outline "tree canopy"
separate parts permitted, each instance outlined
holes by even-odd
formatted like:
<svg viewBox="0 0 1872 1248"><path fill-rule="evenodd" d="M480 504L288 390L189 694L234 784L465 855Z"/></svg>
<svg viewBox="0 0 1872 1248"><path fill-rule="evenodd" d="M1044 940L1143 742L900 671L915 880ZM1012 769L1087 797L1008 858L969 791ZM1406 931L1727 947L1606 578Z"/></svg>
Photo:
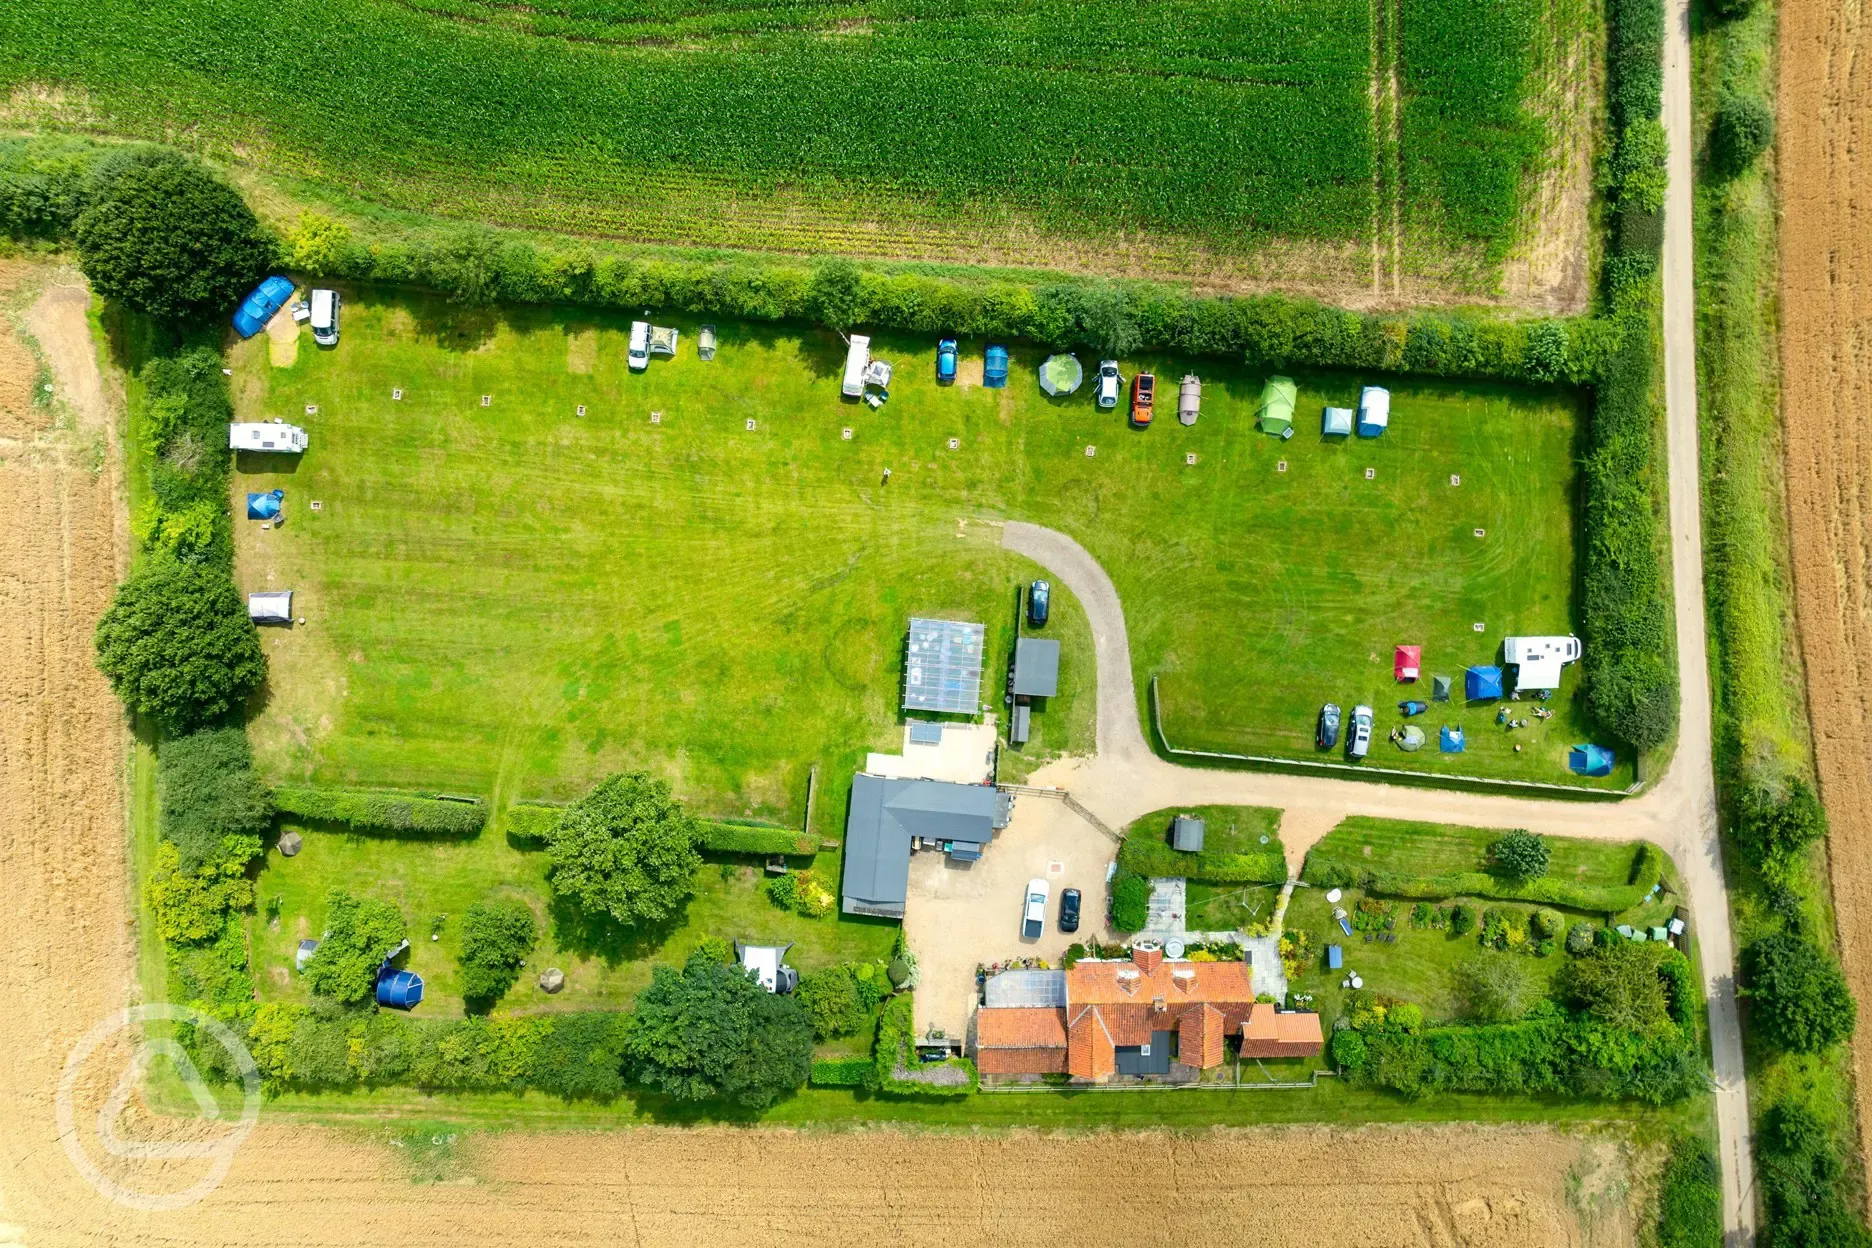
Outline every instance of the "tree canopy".
<svg viewBox="0 0 1872 1248"><path fill-rule="evenodd" d="M463 916L460 955L462 997L475 1009L486 1009L513 986L523 963L535 946L539 930L532 910L521 900L509 900L490 904L474 903Z"/></svg>
<svg viewBox="0 0 1872 1248"><path fill-rule="evenodd" d="M157 556L145 560L118 589L115 599L99 621L95 636L98 664L120 699L135 712L151 716L172 732L183 732L221 718L236 707L265 677L265 658L239 592L226 570Z"/></svg>
<svg viewBox="0 0 1872 1248"><path fill-rule="evenodd" d="M304 969L304 978L312 991L333 997L341 1004L354 1005L368 1002L374 993L378 969L387 955L408 935L403 915L393 904L384 901L358 898L337 887L327 894L326 934Z"/></svg>
<svg viewBox="0 0 1872 1248"><path fill-rule="evenodd" d="M192 319L226 311L262 278L275 258L275 245L238 192L200 164L170 153L152 153L128 163L91 202L75 223L74 231L83 270L97 292L162 320Z"/></svg>
<svg viewBox="0 0 1872 1248"><path fill-rule="evenodd" d="M1524 881L1538 878L1546 874L1550 861L1550 849L1544 838L1524 830L1517 829L1506 833L1491 844L1490 855L1494 863L1514 879Z"/></svg>
<svg viewBox="0 0 1872 1248"><path fill-rule="evenodd" d="M270 793L253 768L247 734L237 726L205 729L161 742L157 749L162 835L178 847L181 869L193 872L207 862L223 857L224 839L229 836L257 837L268 829L273 811Z"/></svg>
<svg viewBox="0 0 1872 1248"><path fill-rule="evenodd" d="M1779 1048L1804 1053L1818 1052L1851 1033L1856 1023L1856 1007L1838 963L1808 939L1783 932L1760 939L1745 949L1741 961L1743 990L1751 1002L1751 1016L1759 1034Z"/></svg>
<svg viewBox="0 0 1872 1248"><path fill-rule="evenodd" d="M694 876L702 861L696 846L701 836L695 822L672 796L668 783L640 771L610 776L585 797L568 807L561 822L547 834L549 873L554 892L592 915L605 915L627 925L652 925L672 919L693 891Z"/></svg>
<svg viewBox="0 0 1872 1248"><path fill-rule="evenodd" d="M651 984L638 994L625 1041L626 1060L636 1080L674 1098L686 1100L728 1100L750 1107L763 1107L804 1082L811 1070L814 1032L806 1010L795 997L769 993L743 968L725 965L697 949L680 972L663 964L653 968Z"/></svg>
<svg viewBox="0 0 1872 1248"><path fill-rule="evenodd" d="M1672 952L1666 945L1619 940L1573 959L1563 967L1555 983L1564 999L1599 1022L1641 1034L1653 1034L1670 1025L1669 1000L1658 968L1662 958Z"/></svg>

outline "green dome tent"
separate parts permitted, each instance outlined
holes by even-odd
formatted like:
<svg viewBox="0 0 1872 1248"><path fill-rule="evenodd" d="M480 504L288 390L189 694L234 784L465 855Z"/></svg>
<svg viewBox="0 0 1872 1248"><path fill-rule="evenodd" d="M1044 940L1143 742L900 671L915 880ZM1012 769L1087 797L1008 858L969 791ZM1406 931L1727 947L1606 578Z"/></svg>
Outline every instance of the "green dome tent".
<svg viewBox="0 0 1872 1248"><path fill-rule="evenodd" d="M1083 366L1073 354L1056 354L1047 358L1040 368L1040 386L1050 396L1074 393L1082 383L1084 375Z"/></svg>
<svg viewBox="0 0 1872 1248"><path fill-rule="evenodd" d="M1297 395L1297 387L1293 379L1283 376L1273 376L1265 384L1257 412L1258 426L1261 431L1282 436L1291 428Z"/></svg>

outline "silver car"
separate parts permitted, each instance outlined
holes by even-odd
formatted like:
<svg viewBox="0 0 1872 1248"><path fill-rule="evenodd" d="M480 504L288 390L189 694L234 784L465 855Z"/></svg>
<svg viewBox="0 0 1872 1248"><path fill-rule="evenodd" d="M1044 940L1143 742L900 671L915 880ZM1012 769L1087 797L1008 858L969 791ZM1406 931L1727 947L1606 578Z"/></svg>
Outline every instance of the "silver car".
<svg viewBox="0 0 1872 1248"><path fill-rule="evenodd" d="M1100 362L1095 388L1095 398L1097 406L1102 409L1111 409L1117 406L1123 386L1123 382L1116 360L1105 360Z"/></svg>
<svg viewBox="0 0 1872 1248"><path fill-rule="evenodd" d="M1357 760L1365 758L1368 754L1374 719L1373 707L1361 703L1353 709L1351 727L1347 737L1347 757Z"/></svg>

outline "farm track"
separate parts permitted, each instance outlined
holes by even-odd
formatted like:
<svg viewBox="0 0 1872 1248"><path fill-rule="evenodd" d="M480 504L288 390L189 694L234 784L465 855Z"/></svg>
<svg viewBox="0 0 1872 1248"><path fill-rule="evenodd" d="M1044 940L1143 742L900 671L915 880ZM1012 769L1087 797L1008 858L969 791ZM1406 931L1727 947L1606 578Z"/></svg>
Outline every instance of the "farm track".
<svg viewBox="0 0 1872 1248"><path fill-rule="evenodd" d="M1872 29L1860 7L1817 0L1789 0L1780 15L1778 168L1780 206L1783 420L1796 597L1818 776L1830 824L1828 850L1842 959L1863 1016L1851 1052L1862 1157L1872 1179L1872 1155L1862 1146L1872 1131L1872 1027L1863 1022L1865 1003L1872 1002L1872 498L1872 441L1863 424L1872 402L1872 352L1867 326L1872 314L1872 211L1863 192L1872 176L1872 73Z"/></svg>

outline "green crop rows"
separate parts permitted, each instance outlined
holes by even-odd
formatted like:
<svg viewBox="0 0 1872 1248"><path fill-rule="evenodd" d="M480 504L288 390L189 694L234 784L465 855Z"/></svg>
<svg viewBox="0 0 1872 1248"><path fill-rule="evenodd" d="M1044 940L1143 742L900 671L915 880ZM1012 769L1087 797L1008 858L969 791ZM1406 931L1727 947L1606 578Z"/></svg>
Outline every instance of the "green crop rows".
<svg viewBox="0 0 1872 1248"><path fill-rule="evenodd" d="M1164 0L1117 7L1076 0L893 0L865 5L794 0L650 5L634 0L550 0L525 7L483 0L330 0L304 7L249 0L17 0L0 8L0 84L75 88L104 127L148 136L186 130L223 148L235 144L270 166L404 207L573 231L817 250L911 251L925 237L994 241L1011 230L1102 238L1120 230L1238 249L1274 237L1348 241L1369 237L1375 214L1372 7L1367 0ZM1539 129L1523 117L1528 58L1515 51L1533 24L1536 0L1492 0L1476 15L1453 0L1412 0L1404 12L1408 95L1403 122L1411 218L1442 221L1449 237L1498 244L1512 227L1514 200ZM1438 27L1421 57L1414 49L1419 12Z"/></svg>

